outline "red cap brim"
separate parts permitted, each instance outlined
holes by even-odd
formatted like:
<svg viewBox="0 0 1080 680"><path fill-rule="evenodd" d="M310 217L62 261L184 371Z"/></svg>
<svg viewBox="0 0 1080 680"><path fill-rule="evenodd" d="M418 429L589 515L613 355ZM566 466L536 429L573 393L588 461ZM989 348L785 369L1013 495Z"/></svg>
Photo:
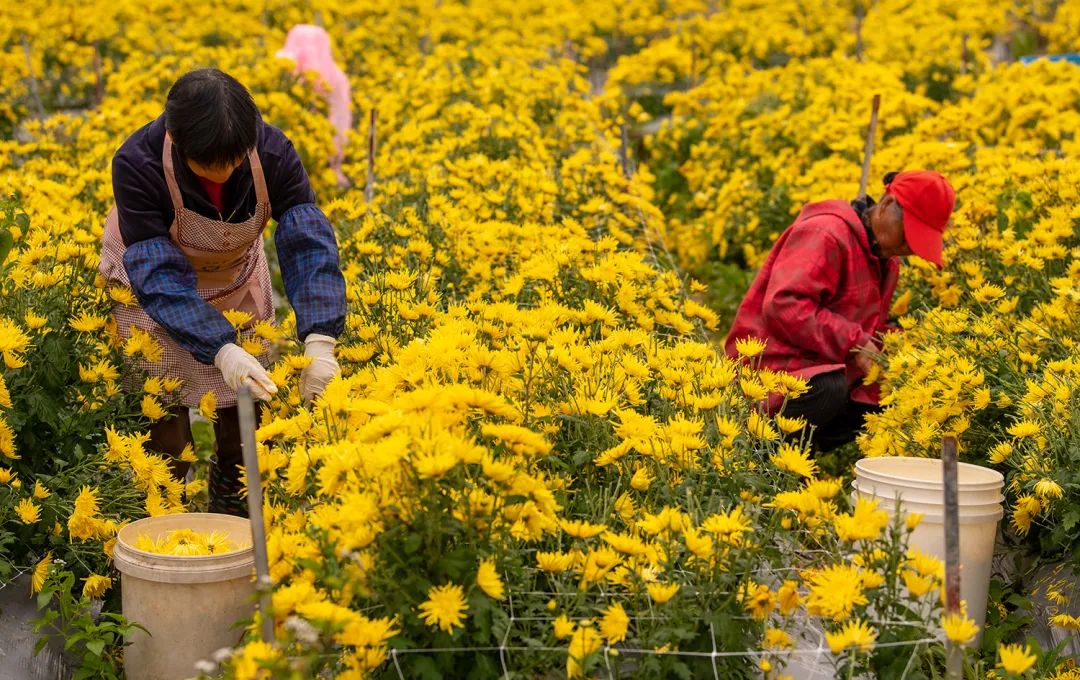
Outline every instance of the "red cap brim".
<svg viewBox="0 0 1080 680"><path fill-rule="evenodd" d="M943 244L943 234L927 225L909 212L903 215L903 225L906 241L914 254L925 260L934 264L940 268L943 266L942 256Z"/></svg>

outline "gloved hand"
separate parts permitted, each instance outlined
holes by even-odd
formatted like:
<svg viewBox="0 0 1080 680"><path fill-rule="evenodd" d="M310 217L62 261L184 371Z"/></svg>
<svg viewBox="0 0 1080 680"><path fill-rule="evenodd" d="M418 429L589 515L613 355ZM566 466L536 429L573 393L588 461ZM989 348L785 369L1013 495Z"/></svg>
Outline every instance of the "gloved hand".
<svg viewBox="0 0 1080 680"><path fill-rule="evenodd" d="M310 401L323 392L326 386L339 372L339 367L334 355L335 339L331 337L312 333L305 338L305 356L313 358L310 364L302 370L300 380L301 397L306 401Z"/></svg>
<svg viewBox="0 0 1080 680"><path fill-rule="evenodd" d="M242 384L248 384L254 397L267 402L278 389L266 371L256 358L236 344L230 343L223 346L215 357L214 364L221 372L225 382L230 388L238 391Z"/></svg>

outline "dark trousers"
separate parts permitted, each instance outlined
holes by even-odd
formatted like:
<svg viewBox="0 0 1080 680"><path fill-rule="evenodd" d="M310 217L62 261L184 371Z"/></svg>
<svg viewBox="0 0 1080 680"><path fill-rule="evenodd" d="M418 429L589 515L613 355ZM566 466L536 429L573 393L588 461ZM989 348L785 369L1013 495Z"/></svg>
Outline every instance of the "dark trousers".
<svg viewBox="0 0 1080 680"><path fill-rule="evenodd" d="M240 496L240 469L243 465L242 447L237 406L219 409L213 426L215 437L215 454L211 461L208 483L210 512L247 516L246 504ZM167 417L152 425L150 429L150 448L169 457L170 467L176 477L184 479L191 465L179 459L185 447L194 445L189 412L186 407L178 407ZM256 421L259 416L260 405L256 402Z"/></svg>
<svg viewBox="0 0 1080 680"><path fill-rule="evenodd" d="M809 379L810 390L802 396L789 402L782 413L788 417L802 417L815 428L813 435L813 448L820 452L827 452L854 441L863 426L866 415L880 411L882 407L853 401L850 397L847 379L843 371L819 374Z"/></svg>

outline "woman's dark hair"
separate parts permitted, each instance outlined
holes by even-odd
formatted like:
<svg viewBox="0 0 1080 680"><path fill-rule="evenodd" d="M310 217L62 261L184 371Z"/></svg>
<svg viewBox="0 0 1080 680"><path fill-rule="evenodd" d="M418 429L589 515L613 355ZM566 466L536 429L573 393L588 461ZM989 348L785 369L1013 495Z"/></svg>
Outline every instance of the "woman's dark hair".
<svg viewBox="0 0 1080 680"><path fill-rule="evenodd" d="M249 91L233 77L217 69L200 69L185 74L174 83L168 94L165 109L165 125L181 155L205 167L220 167L241 161L255 145L257 138L258 110Z"/></svg>

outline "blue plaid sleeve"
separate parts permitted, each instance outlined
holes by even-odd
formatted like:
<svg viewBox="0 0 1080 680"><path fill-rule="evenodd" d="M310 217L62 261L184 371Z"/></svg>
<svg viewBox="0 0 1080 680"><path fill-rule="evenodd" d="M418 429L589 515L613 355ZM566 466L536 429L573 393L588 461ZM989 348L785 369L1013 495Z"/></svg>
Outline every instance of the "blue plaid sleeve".
<svg viewBox="0 0 1080 680"><path fill-rule="evenodd" d="M190 262L180 249L167 237L163 236L132 243L125 251L124 264L135 295L143 309L151 318L164 328L173 339L202 363L212 365L219 348L236 340L236 332L221 313L198 295L196 287L196 274Z"/></svg>
<svg viewBox="0 0 1080 680"><path fill-rule="evenodd" d="M286 293L296 315L298 336L302 341L311 332L336 338L343 332L346 313L345 281L340 269L337 243L333 228L324 213L313 202L293 206L282 215L275 233L275 242Z"/></svg>

